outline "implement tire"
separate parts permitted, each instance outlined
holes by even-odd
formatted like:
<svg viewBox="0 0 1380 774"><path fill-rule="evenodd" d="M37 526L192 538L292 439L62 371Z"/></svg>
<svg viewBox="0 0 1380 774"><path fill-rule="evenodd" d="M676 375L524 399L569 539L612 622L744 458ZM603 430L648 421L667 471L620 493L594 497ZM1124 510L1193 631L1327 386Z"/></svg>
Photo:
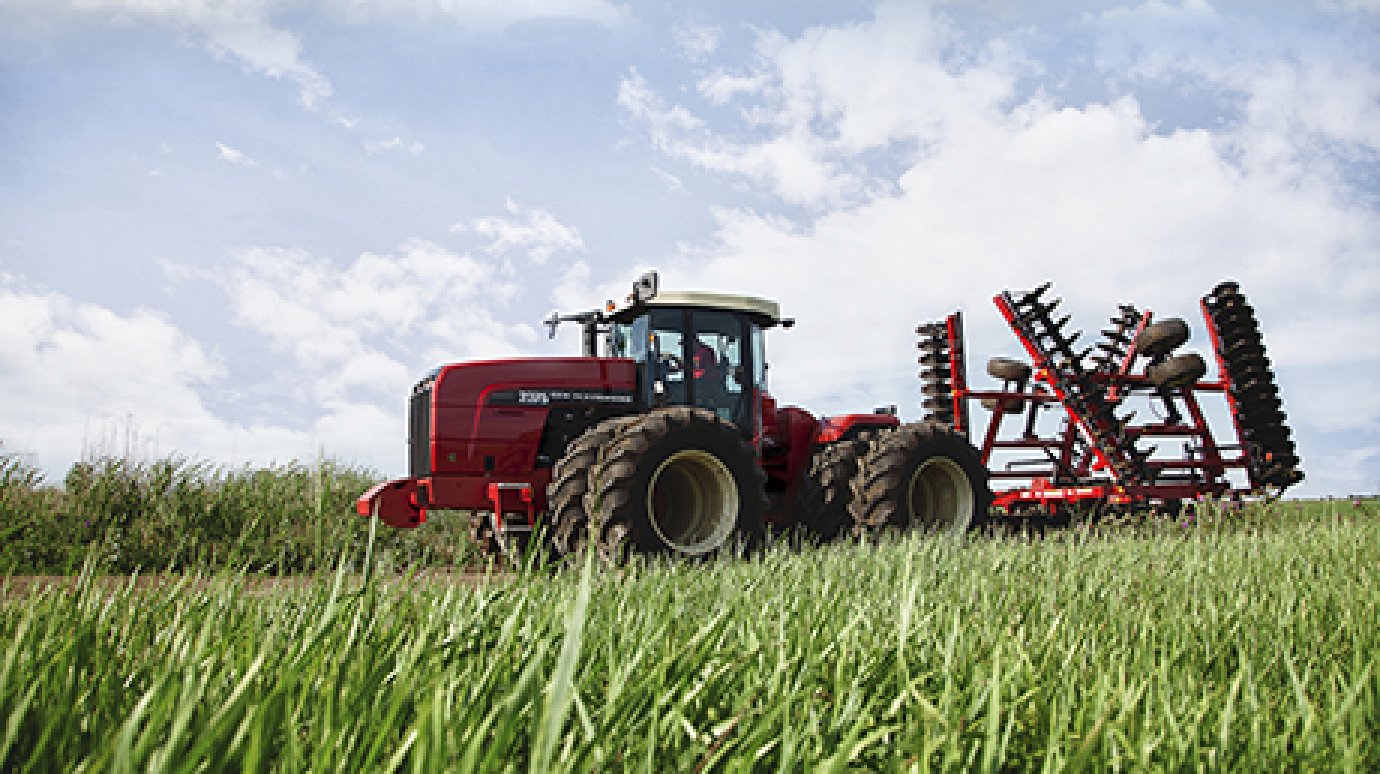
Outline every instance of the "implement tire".
<svg viewBox="0 0 1380 774"><path fill-rule="evenodd" d="M1189 353L1173 356L1160 363L1148 365L1144 373L1155 386L1164 389L1176 389L1193 384L1203 377L1207 371L1207 366L1203 357L1195 353Z"/></svg>
<svg viewBox="0 0 1380 774"><path fill-rule="evenodd" d="M1167 354L1175 348L1186 342L1190 337L1189 327L1185 321L1179 318L1170 318L1147 325L1135 342L1139 354L1152 358Z"/></svg>
<svg viewBox="0 0 1380 774"><path fill-rule="evenodd" d="M959 534L985 526L992 497L988 484L988 472L982 464L977 449L950 427L936 422L918 422L901 426L874 439L860 460L858 472L852 480L852 500L850 507L856 532L863 534L889 527L912 528Z"/></svg>
<svg viewBox="0 0 1380 774"><path fill-rule="evenodd" d="M1027 363L1014 359L1002 357L990 358L987 364L987 371L990 376L1006 381L1023 381L1029 378L1032 372L1032 367Z"/></svg>
<svg viewBox="0 0 1380 774"><path fill-rule="evenodd" d="M734 426L707 410L687 407L671 407L654 410L630 422L606 445L589 473L586 496L587 510L602 556L611 563L621 563L633 555L669 555L693 558L714 555L735 536L752 545L760 540L767 503L764 489L766 476L757 464L755 452Z"/></svg>
<svg viewBox="0 0 1380 774"><path fill-rule="evenodd" d="M623 416L604 420L590 427L573 441L553 466L551 482L546 490L552 531L552 544L558 557L581 553L587 540L589 520L585 508L585 496L588 490L589 471L598 458L600 450L637 417Z"/></svg>
<svg viewBox="0 0 1380 774"><path fill-rule="evenodd" d="M1000 404L1004 404L1004 412L1008 414L1021 414L1024 410L1023 401L1019 399L1013 399L1005 400L994 398L983 398L979 401L981 406L989 412L996 413Z"/></svg>

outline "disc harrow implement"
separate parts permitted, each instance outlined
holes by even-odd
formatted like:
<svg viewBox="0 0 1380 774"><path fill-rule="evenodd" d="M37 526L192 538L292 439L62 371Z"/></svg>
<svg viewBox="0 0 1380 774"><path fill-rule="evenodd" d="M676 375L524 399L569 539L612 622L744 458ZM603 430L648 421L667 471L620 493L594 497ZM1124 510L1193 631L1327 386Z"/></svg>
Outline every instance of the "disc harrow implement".
<svg viewBox="0 0 1380 774"><path fill-rule="evenodd" d="M1215 357L1216 375L1209 378L1210 362L1199 353L1180 349L1192 339L1192 325L1179 318L1155 319L1152 312L1128 303L1119 304L1094 346L1086 346L1048 281L1030 290L1005 290L992 298L1030 362L999 356L988 361L988 373L1000 388L971 388L962 377L963 333L959 314L919 327L922 392L927 417L971 434L966 407L974 399L988 412L987 428L978 449L993 481L1013 481L1019 485L995 492L994 507L1013 513L1037 509L1049 513L1092 502L1102 514L1118 508L1175 508L1184 501L1204 497L1275 496L1304 477L1255 312L1235 282L1223 282L1200 299L1203 321ZM1226 413L1231 431L1217 434L1208 418ZM1206 406L1215 399L1226 411ZM1058 429L1048 427L1057 416Z"/></svg>

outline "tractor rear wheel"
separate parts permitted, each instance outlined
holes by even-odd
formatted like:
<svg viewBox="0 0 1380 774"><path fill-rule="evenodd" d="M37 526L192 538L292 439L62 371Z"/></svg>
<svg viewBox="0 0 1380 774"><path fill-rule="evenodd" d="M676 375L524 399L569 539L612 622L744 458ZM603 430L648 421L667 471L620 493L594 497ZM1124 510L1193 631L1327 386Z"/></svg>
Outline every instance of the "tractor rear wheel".
<svg viewBox="0 0 1380 774"><path fill-rule="evenodd" d="M715 554L735 535L752 544L760 540L767 503L764 488L766 476L757 464L756 455L736 427L709 411L688 407L669 407L652 411L627 424L604 448L589 473L585 505L601 553L609 562L620 563L633 554L701 557Z"/></svg>
<svg viewBox="0 0 1380 774"><path fill-rule="evenodd" d="M637 418L624 416L604 420L590 427L573 441L553 466L551 482L548 486L547 493L552 529L552 544L557 554L562 556L577 554L583 550L588 534L589 522L585 508L585 496L588 489L589 470L597 460L600 450L624 428Z"/></svg>
<svg viewBox="0 0 1380 774"><path fill-rule="evenodd" d="M865 533L888 527L916 528L958 534L985 526L992 496L988 486L988 474L976 449L949 426L933 422L918 422L902 426L875 439L860 460L858 473L853 477L851 510L856 531Z"/></svg>
<svg viewBox="0 0 1380 774"><path fill-rule="evenodd" d="M807 472L798 490L800 494L800 522L810 537L822 543L831 542L843 534L853 521L848 509L851 496L851 481L856 473L860 454L866 450L868 443L863 440L843 440L823 447L814 454Z"/></svg>

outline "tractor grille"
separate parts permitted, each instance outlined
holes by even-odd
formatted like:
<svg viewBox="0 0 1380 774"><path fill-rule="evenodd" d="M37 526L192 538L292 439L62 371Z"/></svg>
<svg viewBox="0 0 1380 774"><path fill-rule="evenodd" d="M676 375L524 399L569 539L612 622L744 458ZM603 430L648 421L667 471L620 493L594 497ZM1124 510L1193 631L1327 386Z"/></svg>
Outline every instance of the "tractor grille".
<svg viewBox="0 0 1380 774"><path fill-rule="evenodd" d="M431 473L430 433L431 417L431 401L435 379L429 378L417 384L410 398L409 413L409 432L408 439L409 447L410 477L415 478L428 477Z"/></svg>

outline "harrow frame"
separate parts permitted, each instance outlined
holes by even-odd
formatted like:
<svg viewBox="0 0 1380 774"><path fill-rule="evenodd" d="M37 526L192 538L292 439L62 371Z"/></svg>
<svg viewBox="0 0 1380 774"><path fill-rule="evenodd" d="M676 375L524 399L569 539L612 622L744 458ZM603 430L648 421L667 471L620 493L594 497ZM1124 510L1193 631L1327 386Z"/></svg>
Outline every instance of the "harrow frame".
<svg viewBox="0 0 1380 774"><path fill-rule="evenodd" d="M918 326L927 418L948 422L972 440L976 427L970 422L969 401L984 400L992 412L977 447L992 480L1017 484L997 491L992 505L1008 512L1035 510L1053 513L1077 504L1172 507L1188 499L1276 495L1302 478L1286 427L1270 453L1251 440L1219 322L1222 304L1231 304L1234 314L1253 318L1235 283L1222 283L1199 301L1202 318L1212 348L1214 376L1171 388L1157 386L1149 376L1134 373L1141 334L1154 322L1154 313L1123 304L1098 347L1102 353L1089 361L1094 348L1076 349L1080 333L1064 333L1069 316L1056 319L1054 312L1061 301L1045 299L1050 282L1028 292L999 292L992 300L1030 359L1030 379L1005 379L1002 389L974 389L967 383L962 312L954 312L941 321ZM1141 396L1165 408L1161 421L1134 423L1134 413L1117 416L1132 396ZM1220 395L1230 419L1230 435L1218 440L1201 399ZM1061 406L1064 420L1057 433L1037 433L1040 412ZM1008 461L1002 469L994 469L997 452L1037 450L1037 459ZM1180 441L1182 449L1178 457L1157 455L1158 448L1143 441ZM1018 433L1003 435L1015 403L1023 420ZM1276 436L1284 421L1282 410L1267 417ZM1244 472L1245 485L1232 482L1231 471ZM1257 335L1258 360L1269 364Z"/></svg>

